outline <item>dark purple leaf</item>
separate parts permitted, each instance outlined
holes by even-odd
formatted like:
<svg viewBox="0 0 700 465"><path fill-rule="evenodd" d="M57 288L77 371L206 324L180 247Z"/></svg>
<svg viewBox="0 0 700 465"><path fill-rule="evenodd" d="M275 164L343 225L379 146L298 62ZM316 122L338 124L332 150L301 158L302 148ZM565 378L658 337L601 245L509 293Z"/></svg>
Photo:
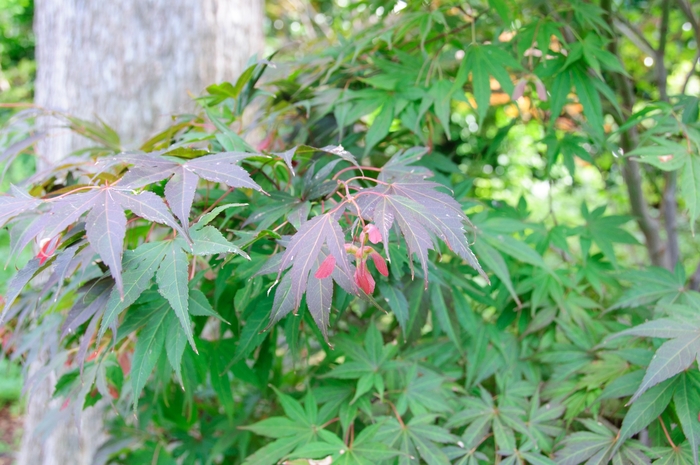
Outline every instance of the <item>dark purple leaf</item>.
<svg viewBox="0 0 700 465"><path fill-rule="evenodd" d="M363 191L357 202L364 217L374 222L381 234L385 250L388 256L388 234L395 221L407 243L409 255L416 254L423 268L425 279L427 279L427 258L428 250L436 248L435 238L441 239L452 250L487 279L469 245L463 225L469 221L458 203L450 196L437 190L439 184L422 180L400 181Z"/></svg>
<svg viewBox="0 0 700 465"><path fill-rule="evenodd" d="M333 292L333 280L328 278L317 278L313 273L309 276L306 294L306 303L313 318L323 335L325 342L328 343L328 331ZM316 261L317 268L320 268L328 259L334 256L330 255L323 260L320 254Z"/></svg>
<svg viewBox="0 0 700 465"><path fill-rule="evenodd" d="M264 330L267 330L289 313L296 308L294 297L291 291L292 283L292 278L291 273L287 273L278 284L275 294L273 305L270 316L270 321Z"/></svg>
<svg viewBox="0 0 700 465"><path fill-rule="evenodd" d="M171 178L166 185L165 190L165 196L172 211L186 229L189 223L189 217L195 194L197 185L199 179L197 175L187 169L182 169Z"/></svg>
<svg viewBox="0 0 700 465"><path fill-rule="evenodd" d="M294 174L295 176L295 171L292 163L292 159L296 152L296 147L291 149L284 152L275 153L273 154L278 156L283 160L290 170L293 176Z"/></svg>
<svg viewBox="0 0 700 465"><path fill-rule="evenodd" d="M317 150L338 156L344 160L349 162L356 166L359 166L354 155L342 147L342 145L334 146L330 145L324 147Z"/></svg>
<svg viewBox="0 0 700 465"><path fill-rule="evenodd" d="M349 264L344 247L345 239L336 219L330 213L316 217L302 225L300 230L292 238L283 256L280 266L280 272L292 263L292 267L289 272L292 276L291 292L294 299L294 308L298 308L306 288L308 277L311 271L315 270L314 265L324 243L328 244L329 251L336 258L336 266L349 273Z"/></svg>
<svg viewBox="0 0 700 465"><path fill-rule="evenodd" d="M80 367L81 377L83 374L84 363L90 343L96 331L98 322L102 313L104 312L104 307L99 307L95 315L92 319L81 339L78 351L76 355L76 361Z"/></svg>
<svg viewBox="0 0 700 465"><path fill-rule="evenodd" d="M40 132L26 138L12 144L0 154L0 163L4 162L9 159L20 153L24 150L32 145L43 137L46 133Z"/></svg>
<svg viewBox="0 0 700 465"><path fill-rule="evenodd" d="M57 257L52 275L58 283L58 287L54 293L54 301L57 301L64 280L69 273L75 255L79 248L78 243L62 251Z"/></svg>
<svg viewBox="0 0 700 465"><path fill-rule="evenodd" d="M374 202L370 209L374 223L380 233L386 255L389 256L389 234L395 220L394 211L390 203L385 197L375 196L371 198L375 201Z"/></svg>
<svg viewBox="0 0 700 465"><path fill-rule="evenodd" d="M15 222L10 229L10 252L8 256L6 264L9 264L10 260L17 255L33 240L43 231L49 219L47 215L39 215L33 218L31 216Z"/></svg>
<svg viewBox="0 0 700 465"><path fill-rule="evenodd" d="M113 194L124 209L130 210L136 215L151 221L166 225L178 231L183 237L189 241L189 237L184 229L178 225L168 210L163 200L157 195L147 191L136 194L125 191L114 190Z"/></svg>
<svg viewBox="0 0 700 465"><path fill-rule="evenodd" d="M428 149L424 147L415 147L405 151L399 152L390 159L384 166L378 177L379 181L388 182L398 180L404 180L419 181L424 179L433 175L431 171L424 167L418 166L410 166L414 163L418 161L427 153Z"/></svg>
<svg viewBox="0 0 700 465"><path fill-rule="evenodd" d="M94 288L84 295L77 299L67 316L65 321L62 326L60 338L62 339L68 334L77 330L77 328L87 321L106 306L112 287L110 281L103 281L96 284Z"/></svg>
<svg viewBox="0 0 700 465"><path fill-rule="evenodd" d="M42 200L33 198L25 194L18 189L14 188L13 191L13 195L0 195L0 226L4 225L9 219L22 213L37 208L42 202Z"/></svg>
<svg viewBox="0 0 700 465"><path fill-rule="evenodd" d="M101 197L104 197L104 189L94 189L84 193L72 194L52 202L51 211L47 214L50 219L42 236L45 238L53 238L65 230L70 225L76 222L84 213L92 208Z"/></svg>
<svg viewBox="0 0 700 465"><path fill-rule="evenodd" d="M287 214L287 220L298 230L301 226L301 224L307 221L310 212L311 206L310 202L306 201L299 204L292 209L292 211Z"/></svg>
<svg viewBox="0 0 700 465"><path fill-rule="evenodd" d="M86 221L86 229L89 242L100 256L102 260L109 268L114 279L121 298L123 298L122 265L122 259L123 243L126 231L126 217L118 199L107 189L100 189L100 196L94 200L95 206L88 215Z"/></svg>
<svg viewBox="0 0 700 465"><path fill-rule="evenodd" d="M262 188L254 182L246 170L236 165L230 160L236 158L230 154L222 153L203 157L189 161L183 165L183 169L191 169L199 176L209 181L222 183L232 187L236 187L251 188L262 192Z"/></svg>
<svg viewBox="0 0 700 465"><path fill-rule="evenodd" d="M240 152L233 151L229 152L221 152L194 159L198 161L203 160L207 163L212 162L221 162L229 164L233 164L250 157L261 156L261 155L256 153Z"/></svg>
<svg viewBox="0 0 700 465"><path fill-rule="evenodd" d="M178 168L179 164L172 162L165 162L156 166L136 166L130 169L121 179L119 186L123 188L137 189L160 181L167 178L173 174L174 170Z"/></svg>
<svg viewBox="0 0 700 465"><path fill-rule="evenodd" d="M0 180L3 180L7 171L16 157L23 151L31 146L36 142L44 137L47 133L43 132L38 132L30 136L11 145L0 154L0 162L5 164Z"/></svg>
<svg viewBox="0 0 700 465"><path fill-rule="evenodd" d="M415 216L414 212L423 208L407 199L403 198L398 198L394 200L389 199L394 211L394 215L407 245L409 256L416 255L422 267L424 275L424 279L427 285L428 273L427 265L428 263L428 251L433 249L433 241L427 230L423 227Z"/></svg>
<svg viewBox="0 0 700 465"><path fill-rule="evenodd" d="M286 270L292 264L290 263L285 269L280 269L283 253L279 253L270 257L258 271L256 272L255 276L265 275L268 274L275 273L279 274L281 270L282 271Z"/></svg>

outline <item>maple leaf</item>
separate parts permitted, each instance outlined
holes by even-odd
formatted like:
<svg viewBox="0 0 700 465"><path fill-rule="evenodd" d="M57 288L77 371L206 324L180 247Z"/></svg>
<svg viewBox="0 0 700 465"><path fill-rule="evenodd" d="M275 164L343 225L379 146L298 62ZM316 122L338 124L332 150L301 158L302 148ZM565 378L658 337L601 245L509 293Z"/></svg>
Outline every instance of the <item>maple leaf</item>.
<svg viewBox="0 0 700 465"><path fill-rule="evenodd" d="M0 195L0 225L4 225L9 219L16 216L21 213L34 209L41 204L41 200L33 198L15 186L11 186L12 195Z"/></svg>
<svg viewBox="0 0 700 465"><path fill-rule="evenodd" d="M151 286L152 279L155 275L160 294L169 303L181 325L185 335L193 350L197 351L194 341L188 313L194 313L191 307L192 296L188 286L188 252L194 255L207 255L223 253L237 253L247 258L247 255L234 245L227 241L219 231L212 227L200 225L193 227L191 232L192 248L190 249L185 241L179 238L167 241L147 242L136 248L125 253L123 262L124 272L124 289L123 294L113 290L108 301L98 337L102 337L110 325L114 324L119 314L137 300L142 293Z"/></svg>
<svg viewBox="0 0 700 465"><path fill-rule="evenodd" d="M136 215L148 220L166 225L178 231L183 237L188 238L188 234L176 222L160 197L150 192L135 193L131 190L115 186L106 186L92 189L88 192L69 195L51 202L51 208L42 224L44 232L39 228L34 229L37 237L40 233L43 238L53 239L78 220L84 213L88 212L85 225L88 241L111 271L119 293L123 298L122 267L122 258L124 237L126 232L126 219L125 210L129 210Z"/></svg>
<svg viewBox="0 0 700 465"><path fill-rule="evenodd" d="M389 233L393 225L397 224L398 228L405 240L410 256L416 255L422 267L424 276L427 284L428 250L434 250L437 246L437 238L441 239L453 251L488 280L477 259L470 249L463 225L469 221L458 203L452 197L437 190L440 185L431 181L403 180L399 180L362 191L356 195L356 201L364 218L373 221L379 231L388 257Z"/></svg>
<svg viewBox="0 0 700 465"><path fill-rule="evenodd" d="M336 217L339 212L322 214L304 223L290 241L276 269L278 276L291 265L291 268L279 283L275 295L269 327L291 311L299 308L303 294L307 293L307 304L316 322L323 334L327 339L327 327L333 288L332 281L336 282L349 293L358 294L358 290L350 278L354 273L353 267L349 263L345 249L345 237ZM310 285L312 292L306 292Z"/></svg>
<svg viewBox="0 0 700 465"><path fill-rule="evenodd" d="M194 199L197 184L200 178L210 181L224 184L230 187L251 188L262 192L262 188L254 182L248 173L236 163L246 158L261 155L243 152L223 152L192 159L181 163L174 158L166 158L153 154L125 154L108 159L106 163L126 162L134 166L121 178L121 186L129 188L140 188L170 177L165 187L165 197L171 209L183 226L187 227L189 220L189 215Z"/></svg>

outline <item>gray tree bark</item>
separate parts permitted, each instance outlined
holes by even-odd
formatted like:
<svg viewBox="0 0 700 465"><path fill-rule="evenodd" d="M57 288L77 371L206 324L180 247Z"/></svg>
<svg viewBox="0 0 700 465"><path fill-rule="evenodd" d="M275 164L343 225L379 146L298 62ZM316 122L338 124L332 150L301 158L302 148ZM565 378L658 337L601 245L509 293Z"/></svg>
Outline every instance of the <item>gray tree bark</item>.
<svg viewBox="0 0 700 465"><path fill-rule="evenodd" d="M194 109L191 95L198 95L207 85L236 78L252 54L263 52L263 1L256 0L36 0L35 20L37 72L35 95L35 104L53 110L66 111L77 117L88 119L101 118L121 135L125 147L140 141L167 124L170 115ZM48 138L38 149L50 162L59 159L79 145L80 137L64 133Z"/></svg>
<svg viewBox="0 0 700 465"><path fill-rule="evenodd" d="M133 147L167 125L171 115L194 109L191 98L212 83L236 79L252 54L263 52L263 0L35 0L35 21L37 76L35 86L35 103L42 108L64 112L83 119L94 120L99 117L120 134L123 148ZM56 380L54 376L28 400L21 450L17 459L17 465L88 465L105 436L102 424L103 409L93 407L85 411L81 418L71 420L53 431L47 439L36 432L46 411L52 407L51 394ZM51 131L50 136L38 143L37 150L42 165L54 163L87 143L79 136L60 129ZM44 121L46 127L56 126L56 122Z"/></svg>

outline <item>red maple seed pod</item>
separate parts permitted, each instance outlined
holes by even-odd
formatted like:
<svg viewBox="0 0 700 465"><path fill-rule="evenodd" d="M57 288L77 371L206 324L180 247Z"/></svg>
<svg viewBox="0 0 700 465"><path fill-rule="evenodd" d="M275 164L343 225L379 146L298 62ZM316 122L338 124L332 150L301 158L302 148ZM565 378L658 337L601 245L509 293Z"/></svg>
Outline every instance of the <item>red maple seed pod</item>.
<svg viewBox="0 0 700 465"><path fill-rule="evenodd" d="M119 398L119 393L115 387L111 385L108 385L108 387L109 393L112 398L117 399Z"/></svg>
<svg viewBox="0 0 700 465"><path fill-rule="evenodd" d="M390 274L385 260L380 254L376 252L372 252L370 255L373 261L375 266L379 272L381 274L386 277Z"/></svg>
<svg viewBox="0 0 700 465"><path fill-rule="evenodd" d="M538 79L536 79L535 84L538 97L543 102L548 100L548 96L547 91L543 83Z"/></svg>
<svg viewBox="0 0 700 465"><path fill-rule="evenodd" d="M122 352L118 357L118 362L125 376L129 374L131 367L131 361L130 356L127 352Z"/></svg>
<svg viewBox="0 0 700 465"><path fill-rule="evenodd" d="M334 255L328 255L324 261L323 261L314 275L317 279L323 279L329 277L332 273L335 267L336 261Z"/></svg>
<svg viewBox="0 0 700 465"><path fill-rule="evenodd" d="M382 241L382 237L380 231L375 224L369 224L364 228L368 235L369 240L372 244L376 244Z"/></svg>
<svg viewBox="0 0 700 465"><path fill-rule="evenodd" d="M374 279L367 269L366 261L359 261L357 267L355 271L354 278L356 283L366 294L371 295L374 291L375 287L375 283Z"/></svg>
<svg viewBox="0 0 700 465"><path fill-rule="evenodd" d="M257 149L260 151L267 150L271 148L273 144L274 137L274 133L270 133L265 139L259 143Z"/></svg>
<svg viewBox="0 0 700 465"><path fill-rule="evenodd" d="M57 248L59 243L59 236L52 238L47 238L40 241L40 249L36 257L40 260L40 265L43 265L53 255Z"/></svg>

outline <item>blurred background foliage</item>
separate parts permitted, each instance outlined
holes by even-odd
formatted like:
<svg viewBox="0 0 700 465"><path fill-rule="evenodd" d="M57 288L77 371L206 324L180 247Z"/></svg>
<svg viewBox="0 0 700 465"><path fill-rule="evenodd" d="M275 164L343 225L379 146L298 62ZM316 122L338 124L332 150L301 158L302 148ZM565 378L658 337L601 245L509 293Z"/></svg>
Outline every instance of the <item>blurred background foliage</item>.
<svg viewBox="0 0 700 465"><path fill-rule="evenodd" d="M33 95L33 80L35 75L34 48L34 41L32 28L33 16L33 0L0 0L0 103L14 103L31 102ZM12 110L0 107L0 124L6 121Z"/></svg>

